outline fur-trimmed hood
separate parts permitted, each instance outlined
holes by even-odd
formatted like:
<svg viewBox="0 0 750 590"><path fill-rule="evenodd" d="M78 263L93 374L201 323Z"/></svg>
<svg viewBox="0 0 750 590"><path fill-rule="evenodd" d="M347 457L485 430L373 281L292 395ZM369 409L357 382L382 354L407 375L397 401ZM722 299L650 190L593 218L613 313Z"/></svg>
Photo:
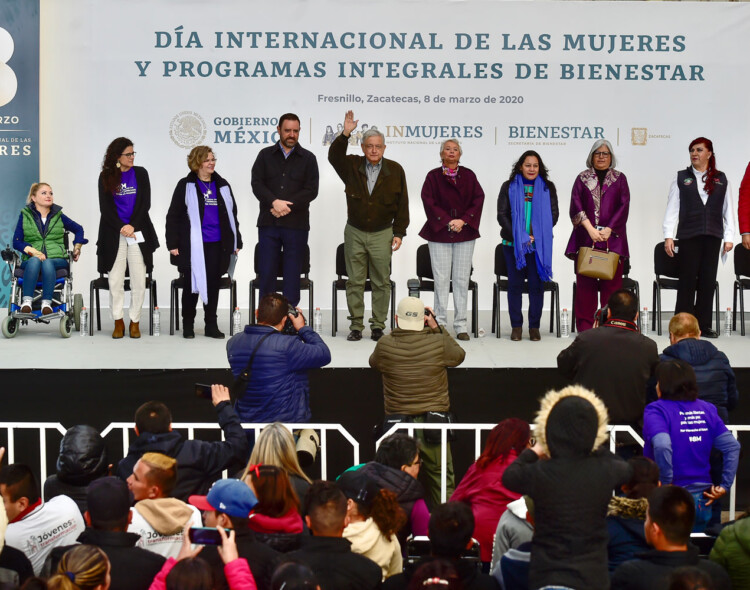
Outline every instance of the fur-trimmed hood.
<svg viewBox="0 0 750 590"><path fill-rule="evenodd" d="M573 456L586 456L598 448L608 440L607 426L609 421L607 409L603 402L591 391L579 385L573 385L558 391L550 391L542 398L539 411L535 420L536 428L534 434L548 456L552 457Z"/></svg>
<svg viewBox="0 0 750 590"><path fill-rule="evenodd" d="M646 498L639 498L635 499L619 496L615 496L610 499L607 512L607 516L614 516L624 518L636 519L645 521L648 509L648 502Z"/></svg>

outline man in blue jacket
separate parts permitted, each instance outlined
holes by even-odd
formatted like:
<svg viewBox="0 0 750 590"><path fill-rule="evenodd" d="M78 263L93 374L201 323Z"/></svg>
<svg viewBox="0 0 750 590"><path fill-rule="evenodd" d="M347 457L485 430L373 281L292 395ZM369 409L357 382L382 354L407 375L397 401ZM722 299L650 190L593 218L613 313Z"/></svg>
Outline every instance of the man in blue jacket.
<svg viewBox="0 0 750 590"><path fill-rule="evenodd" d="M244 423L268 423L276 421L290 423L302 423L310 421L308 370L325 366L331 361L330 351L319 335L311 328L305 325L305 319L298 307L296 316L291 314L288 300L277 292L264 296L260 301L257 312L257 324L246 326L243 332L234 335L227 343L227 356L235 378L246 369L251 356L255 353L250 376L245 393L237 400L235 408ZM281 332L288 317L299 335L289 335Z"/></svg>

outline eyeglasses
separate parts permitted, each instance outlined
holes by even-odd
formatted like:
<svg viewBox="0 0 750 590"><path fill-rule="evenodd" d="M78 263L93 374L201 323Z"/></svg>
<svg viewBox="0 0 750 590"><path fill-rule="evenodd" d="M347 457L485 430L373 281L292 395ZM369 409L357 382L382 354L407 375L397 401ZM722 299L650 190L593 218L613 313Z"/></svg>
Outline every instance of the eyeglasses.
<svg viewBox="0 0 750 590"><path fill-rule="evenodd" d="M125 153L121 154L121 158L122 157L130 158L135 156L136 154L135 150L134 152Z"/></svg>
<svg viewBox="0 0 750 590"><path fill-rule="evenodd" d="M217 161L217 159L215 158L211 159L207 159L203 162L206 163L216 163Z"/></svg>
<svg viewBox="0 0 750 590"><path fill-rule="evenodd" d="M597 157L608 157L612 154L609 152L604 151L600 151L598 152L594 152L594 154L593 155Z"/></svg>

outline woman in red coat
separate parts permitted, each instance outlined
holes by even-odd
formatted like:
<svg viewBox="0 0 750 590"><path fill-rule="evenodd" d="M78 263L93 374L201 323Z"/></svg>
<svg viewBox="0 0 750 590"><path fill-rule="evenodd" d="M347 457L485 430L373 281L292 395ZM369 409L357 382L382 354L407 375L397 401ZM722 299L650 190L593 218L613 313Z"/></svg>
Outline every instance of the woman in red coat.
<svg viewBox="0 0 750 590"><path fill-rule="evenodd" d="M475 519L475 528L473 536L480 544L481 560L489 565L492 555L492 545L498 522L506 508L508 503L520 498L519 494L510 491L502 485L502 475L505 470L529 444L530 430L528 423L515 417L503 421L493 428L482 453L475 463L470 467L451 497L449 501L462 501L470 505Z"/></svg>

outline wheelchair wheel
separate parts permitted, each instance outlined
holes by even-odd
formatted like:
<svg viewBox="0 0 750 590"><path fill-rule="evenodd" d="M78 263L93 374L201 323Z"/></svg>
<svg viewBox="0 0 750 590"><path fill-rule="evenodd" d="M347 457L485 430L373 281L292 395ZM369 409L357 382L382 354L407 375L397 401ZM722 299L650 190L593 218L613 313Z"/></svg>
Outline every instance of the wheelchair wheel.
<svg viewBox="0 0 750 590"><path fill-rule="evenodd" d="M73 329L74 325L74 320L67 316L61 318L59 327L60 333L63 338L69 338L72 334Z"/></svg>
<svg viewBox="0 0 750 590"><path fill-rule="evenodd" d="M17 319L7 316L3 320L1 326L0 326L2 333L5 338L12 338L16 336L18 332L19 321Z"/></svg>
<svg viewBox="0 0 750 590"><path fill-rule="evenodd" d="M80 331L80 317L81 311L83 307L83 295L78 293L74 295L73 306L73 315L75 327L75 331Z"/></svg>

